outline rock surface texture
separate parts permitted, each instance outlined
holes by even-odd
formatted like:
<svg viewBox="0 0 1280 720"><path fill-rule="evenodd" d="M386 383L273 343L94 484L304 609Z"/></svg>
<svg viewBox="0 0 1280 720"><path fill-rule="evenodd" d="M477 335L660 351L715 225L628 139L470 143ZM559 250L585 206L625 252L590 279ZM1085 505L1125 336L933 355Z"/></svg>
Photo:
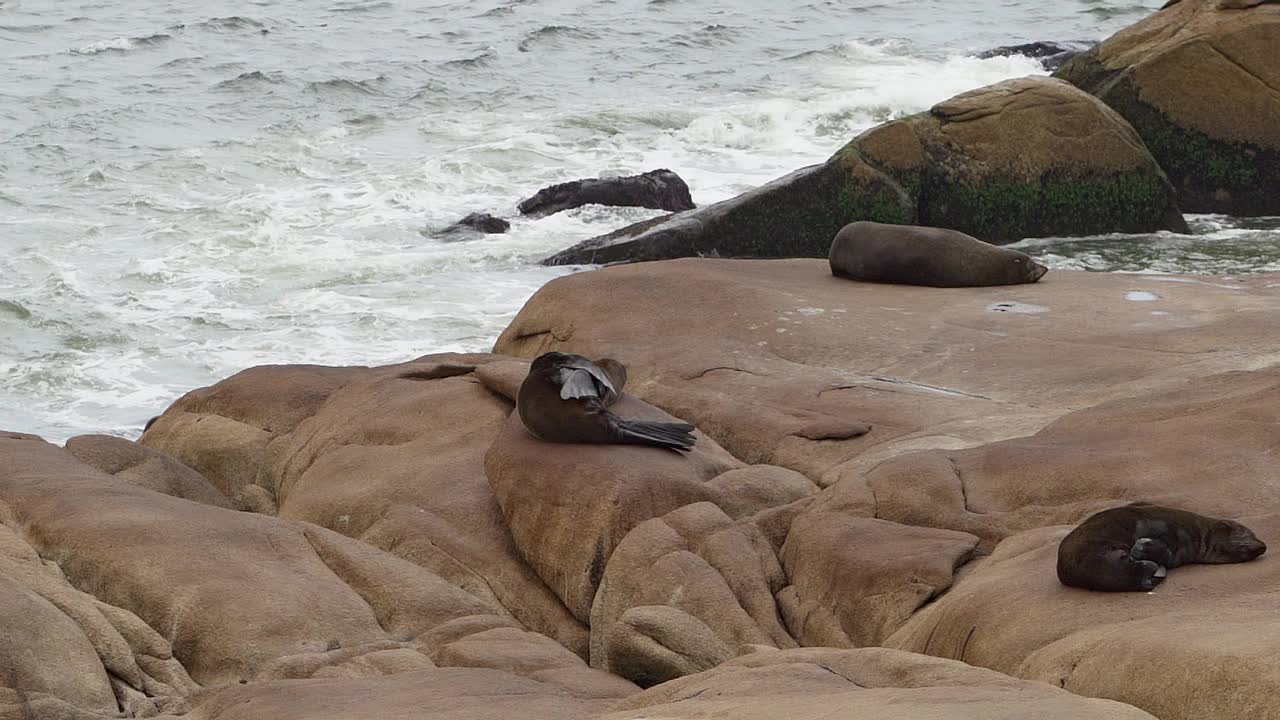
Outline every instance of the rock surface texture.
<svg viewBox="0 0 1280 720"><path fill-rule="evenodd" d="M1037 285L948 289L863 283L832 277L825 260L745 261L694 259L616 267L557 279L536 293L489 354L437 354L386 367L259 366L183 396L135 442L100 435L72 439L64 449L25 434L0 435L0 720L148 717L200 720L290 720L778 717L977 718L1277 718L1276 561L1180 568L1153 593L1095 594L1061 585L1055 576L1056 542L1093 511L1139 498L1245 522L1269 543L1280 543L1280 473L1271 461L1280 445L1280 340L1271 333L1280 275L1202 278L1056 272ZM629 377L614 410L625 417L688 421L698 426L697 445L687 455L652 447L542 443L526 431L511 402L535 355L552 348L624 361Z"/></svg>
<svg viewBox="0 0 1280 720"><path fill-rule="evenodd" d="M1245 215L1280 215L1280 92L1280 65L1275 62L1276 48L1280 46L1280 5L1252 0L1181 0L1124 30L1064 65L1056 74L1100 98L1132 124L1176 187L1180 206L1187 212Z"/></svg>
<svg viewBox="0 0 1280 720"><path fill-rule="evenodd" d="M1062 81L1030 76L960 94L923 113L881 125L858 136L825 163L800 170L732 199L674 216L663 222L648 221L637 235L625 230L581 243L544 261L549 264L615 263L697 256L746 257L826 257L834 235L848 223L860 220L951 228L999 245L1030 237L1186 229L1168 180L1130 124L1100 101Z"/></svg>

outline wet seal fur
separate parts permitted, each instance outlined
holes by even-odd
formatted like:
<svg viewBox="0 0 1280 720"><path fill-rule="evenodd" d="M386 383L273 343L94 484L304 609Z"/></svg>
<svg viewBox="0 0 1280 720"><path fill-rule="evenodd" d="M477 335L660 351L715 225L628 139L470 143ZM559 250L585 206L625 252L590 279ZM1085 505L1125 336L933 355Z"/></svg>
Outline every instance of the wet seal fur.
<svg viewBox="0 0 1280 720"><path fill-rule="evenodd" d="M1095 513L1069 533L1059 544L1057 567L1058 578L1064 585L1098 591L1149 591L1165 579L1168 569L1191 563L1219 564L1245 562L1257 558L1266 551L1266 545L1246 527L1234 521L1214 518L1187 511L1140 502Z"/></svg>
<svg viewBox="0 0 1280 720"><path fill-rule="evenodd" d="M830 248L829 259L832 275L860 281L940 287L973 287L1035 283L1046 273L1048 269L1021 252L992 245L955 230L918 226L885 224L867 221L848 224L838 232Z"/></svg>
<svg viewBox="0 0 1280 720"><path fill-rule="evenodd" d="M526 429L541 440L558 443L629 444L656 446L673 450L688 451L695 445L694 427L688 424L624 419L606 409L618 401L627 376L625 366L613 359L601 359L598 364L580 355L549 351L535 359L517 394L517 410Z"/></svg>

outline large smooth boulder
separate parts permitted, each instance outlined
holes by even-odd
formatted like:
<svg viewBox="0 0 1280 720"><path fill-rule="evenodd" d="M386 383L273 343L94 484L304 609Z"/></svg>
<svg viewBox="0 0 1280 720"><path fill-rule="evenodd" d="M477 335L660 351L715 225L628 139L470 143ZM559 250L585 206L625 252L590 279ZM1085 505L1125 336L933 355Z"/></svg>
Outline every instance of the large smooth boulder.
<svg viewBox="0 0 1280 720"><path fill-rule="evenodd" d="M1276 48L1280 46L1280 6L1268 3L1210 0L1181 0L1107 39L1102 44L1065 64L1056 74L1100 98L1131 123L1170 178L1178 193L1178 201L1184 211L1255 215L1280 215L1280 90L1280 66L1275 62Z"/></svg>
<svg viewBox="0 0 1280 720"><path fill-rule="evenodd" d="M1280 561L1266 555L1254 562L1226 565L1191 565L1178 568L1153 592L1100 593L1062 586L1055 573L1057 545L1071 528L1058 525L1015 535L1002 542L990 556L935 603L922 611L886 642L889 646L948 658L1055 685L1082 695L1110 698L1139 707L1164 720L1192 720L1198 718L1280 718L1275 699L1280 690L1280 669L1274 661L1280 635L1275 619L1280 610ZM1269 543L1280 541L1280 513L1238 518ZM1208 505L1188 503L1195 510Z"/></svg>
<svg viewBox="0 0 1280 720"><path fill-rule="evenodd" d="M513 403L485 388L470 371L477 365L455 365L451 355L369 370L333 392L323 407L271 446L266 477L279 501L279 516L312 522L358 539L424 567L496 607L532 630L549 635L586 659L588 637L585 625L573 616L520 555L485 473L484 457L511 413ZM473 358L480 367L499 358Z"/></svg>
<svg viewBox="0 0 1280 720"><path fill-rule="evenodd" d="M834 235L848 223L860 220L952 228L999 245L1030 237L1186 229L1166 176L1126 121L1092 96L1056 79L1034 77L1012 80L958 95L922 113L865 131L823 164L805 168L732 199L675 216L633 236L625 231L587 241L546 259L547 264L615 263L693 256L748 257L826 257Z"/></svg>
<svg viewBox="0 0 1280 720"><path fill-rule="evenodd" d="M588 633L522 558L511 537L484 471L484 456L510 412L512 403L479 385L473 371L504 358L488 355L439 354L378 368L321 368L309 366L271 366L246 370L208 388L191 392L167 410L141 441L170 452L189 464L206 468L219 485L265 496L274 514L321 525L420 565L537 632L545 633L586 658Z"/></svg>
<svg viewBox="0 0 1280 720"><path fill-rule="evenodd" d="M962 450L921 452L888 460L862 476L847 476L833 492L855 495L872 494L878 516L903 523L965 531L981 537L985 548L1019 530L1080 521L1093 512L1137 499L1194 510L1212 516L1231 517L1262 512L1280 512L1280 468L1270 458L1280 450L1280 436L1274 429L1280 421L1280 365L1265 370L1230 373L1189 381L1163 393L1120 399L1067 415L1035 435Z"/></svg>
<svg viewBox="0 0 1280 720"><path fill-rule="evenodd" d="M218 384L186 393L151 424L139 440L141 444L172 456L202 475L226 496L237 500L270 482L258 483L259 475L266 467L266 448L274 438L290 433L297 424L318 410L332 392L365 369L299 365L267 365L247 369Z"/></svg>
<svg viewBox="0 0 1280 720"><path fill-rule="evenodd" d="M1086 720L1153 720L1151 715L1118 702L1083 698L1042 683L1027 682L965 664L880 648L851 650L811 649L759 652L732 660L710 671L678 679L625 699L601 720L685 720L721 718L740 720L771 720L782 717L798 720L820 720L828 718L875 718L879 720Z"/></svg>
<svg viewBox="0 0 1280 720"><path fill-rule="evenodd" d="M420 567L323 528L205 505L128 485L83 464L65 450L38 440L0 438L0 498L37 554L58 559L59 569L78 591L92 595L100 611L139 617L141 628L125 628L129 634L156 627L172 642L172 656L203 686L252 680L258 671L281 657L411 639L453 619L478 614L495 614L495 609ZM160 680L161 661L150 667L139 658L138 689L149 690L144 675ZM121 654L136 643L123 642ZM146 650L146 654L160 656L160 650ZM113 627L124 621L111 617Z"/></svg>
<svg viewBox="0 0 1280 720"><path fill-rule="evenodd" d="M904 624L920 607L942 595L951 586L956 570L971 559L978 539L965 533L908 526L834 508L828 491L793 520L780 555L789 584L777 597L791 634L805 646L860 647L877 645Z"/></svg>
<svg viewBox="0 0 1280 720"><path fill-rule="evenodd" d="M690 422L744 462L785 466L827 485L912 449L957 449L1033 434L1063 415L1117 397L1182 386L1187 380L1280 361L1280 339L1272 330L1280 282L1274 274L1215 279L1058 271L1036 284L994 288L941 289L859 283L832 277L824 260L755 261L686 259L620 266L558 278L537 291L496 343L498 352L529 358L552 349L619 358L629 367L628 391Z"/></svg>
<svg viewBox="0 0 1280 720"><path fill-rule="evenodd" d="M3 650L0 654L0 686L32 696L50 696L78 708L108 714L117 711L116 700L107 674L93 646L80 626L44 598L8 577L0 576L0 637L3 641Z"/></svg>
<svg viewBox="0 0 1280 720"><path fill-rule="evenodd" d="M235 504L197 472L164 453L123 438L105 435L85 435L71 438L66 443L66 449L83 462L126 482L170 495L224 508L234 508Z"/></svg>
<svg viewBox="0 0 1280 720"><path fill-rule="evenodd" d="M541 441L526 430L517 413L511 413L485 457L486 472L510 532L523 557L580 622L589 623L594 596L612 552L629 532L642 522L696 502L715 501L721 490L708 482L724 472L743 465L701 432L696 432L697 444L689 453L645 446L563 444ZM671 422L675 418L626 393L609 410L622 417Z"/></svg>

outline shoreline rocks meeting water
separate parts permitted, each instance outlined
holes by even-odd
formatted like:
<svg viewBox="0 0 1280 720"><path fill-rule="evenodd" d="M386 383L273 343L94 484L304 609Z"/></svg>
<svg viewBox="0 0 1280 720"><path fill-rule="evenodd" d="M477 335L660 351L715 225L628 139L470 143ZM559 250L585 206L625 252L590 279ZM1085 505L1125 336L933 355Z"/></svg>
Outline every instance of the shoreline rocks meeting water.
<svg viewBox="0 0 1280 720"><path fill-rule="evenodd" d="M922 113L876 126L853 139L823 164L808 167L720 203L643 222L572 246L544 260L549 265L631 262L684 257L824 257L831 235L854 220L925 225L957 230L998 245L1029 238L1165 231L1189 232L1181 212L1280 215L1280 78L1270 57L1280 42L1280 6L1269 3L1219 3L1214 0L1184 0L1064 61L1051 78L1025 77L963 93ZM1019 51L1035 56L1044 49L1032 43Z"/></svg>
<svg viewBox="0 0 1280 720"><path fill-rule="evenodd" d="M863 133L825 162L728 201L648 221L644 230L561 253L560 261L620 264L557 278L536 291L487 352L430 354L386 366L260 365L186 393L148 424L139 440L85 434L59 446L17 430L0 434L0 720L132 718L240 720L775 718L1182 720L1207 717L1279 719L1280 561L1258 551L1280 540L1280 336L1274 332L1280 273L1212 276L1051 271L998 244L1041 232L1185 229L1178 205L1201 187L1173 174L1106 91L1097 98L1060 79L1026 78L976 90ZM1194 514L1188 528L1248 529L1248 563L1185 565L1146 592L1096 592L1067 584L1057 571L1064 540L1086 519L1137 500ZM1170 17L1252 42L1275 30L1273 4L1221 11L1212 0L1183 0L1063 66L1068 76L1122 55L1133 64L1108 70L1138 88L1154 69L1118 50L1137 34L1158 56L1204 49L1167 28ZM554 433L583 417L663 435L667 448L620 443L617 435ZM1161 556L1169 565L1221 559L1188 534L1185 557ZM1118 540L1146 559L1151 531L1137 521ZM925 258L905 252L940 242L950 249ZM1262 13L1244 30L1224 13Z"/></svg>
<svg viewBox="0 0 1280 720"><path fill-rule="evenodd" d="M1269 329L1280 294L1280 276L1202 277L1055 272L1037 284L951 289L855 282L832 276L824 260L685 260L622 266L562 277L538 291L488 354L438 354L387 367L262 366L186 395L157 418L138 443L103 436L72 439L66 450L19 433L0 438L1 567L15 597L5 626L12 643L0 657L0 717L167 717L218 718L382 718L429 711L442 717L764 717L786 706L808 718L851 707L882 717L915 717L927 707L947 718L1272 717L1275 561L1179 568L1153 594L1088 592L1058 583L1053 550L1075 522L1136 497L1245 522L1266 543L1280 539L1280 478L1268 459L1277 447L1280 342ZM620 359L628 374L614 411L628 418L689 421L698 441L687 455L645 446L550 444L528 434L513 407L530 359L551 348ZM1178 684L1152 686L1134 646ZM13 633L35 621L41 643Z"/></svg>

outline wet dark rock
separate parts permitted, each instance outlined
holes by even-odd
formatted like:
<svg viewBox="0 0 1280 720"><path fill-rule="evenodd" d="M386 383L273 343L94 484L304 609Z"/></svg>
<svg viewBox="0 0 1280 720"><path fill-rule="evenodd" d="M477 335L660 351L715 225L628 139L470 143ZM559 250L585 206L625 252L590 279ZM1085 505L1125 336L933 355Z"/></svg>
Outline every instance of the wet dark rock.
<svg viewBox="0 0 1280 720"><path fill-rule="evenodd" d="M1167 178L1127 122L1097 99L1063 81L1030 76L975 90L940 103L929 111L883 124L856 137L826 162L801 169L732 199L654 220L583 242L542 261L549 265L605 264L691 257L778 258L827 256L834 236L843 226L858 220L954 229L993 244L1007 244L1029 237L1081 236L1114 232L1151 232L1161 229L1187 231Z"/></svg>
<svg viewBox="0 0 1280 720"><path fill-rule="evenodd" d="M678 212L693 209L694 205L687 184L675 173L666 169L658 169L634 176L575 180L545 188L517 205L521 213L540 217L589 204L640 207Z"/></svg>
<svg viewBox="0 0 1280 720"><path fill-rule="evenodd" d="M471 213L456 223L434 233L424 230L422 234L446 241L456 241L474 238L475 234L499 234L506 233L510 228L510 224L507 220L484 213Z"/></svg>
<svg viewBox="0 0 1280 720"><path fill-rule="evenodd" d="M980 53L976 56L983 59L1018 55L1038 59L1046 70L1053 71L1075 56L1093 47L1096 43L1085 41L1067 41L1063 42L1045 41L1034 42L997 47Z"/></svg>
<svg viewBox="0 0 1280 720"><path fill-rule="evenodd" d="M488 234L499 234L507 232L510 228L510 223L503 219L484 213L471 213L458 222L456 225L473 229Z"/></svg>
<svg viewBox="0 0 1280 720"><path fill-rule="evenodd" d="M1098 97L1130 123L1165 171L1178 194L1178 203L1186 212L1254 216L1280 215L1280 125L1274 120L1280 113L1280 75L1274 57L1280 42L1280 5L1259 0L1181 0L1114 35L1063 65L1055 75Z"/></svg>

